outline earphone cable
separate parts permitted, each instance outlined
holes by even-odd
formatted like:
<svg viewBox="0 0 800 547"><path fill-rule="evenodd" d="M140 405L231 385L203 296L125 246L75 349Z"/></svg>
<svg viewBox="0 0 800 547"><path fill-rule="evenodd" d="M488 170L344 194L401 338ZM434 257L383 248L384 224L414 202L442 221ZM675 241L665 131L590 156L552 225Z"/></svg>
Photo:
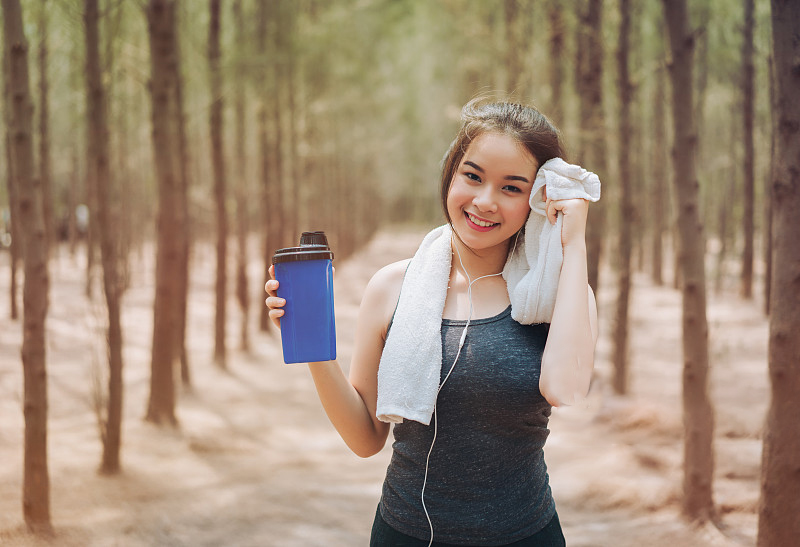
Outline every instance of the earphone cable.
<svg viewBox="0 0 800 547"><path fill-rule="evenodd" d="M453 371L456 364L459 358L466 339L467 331L470 324L473 311L473 305L471 293L472 285L482 279L502 275L502 272L482 276L472 280L464 265L457 245L453 245L458 256L460 264L468 280L468 287L467 294L469 302L469 311L468 318L461 336L457 353L455 358L447 374L437 389L437 395L433 411L434 431L430 447L426 458L426 462L423 483L421 491L421 504L430 528L430 538L428 547L432 546L434 535L434 530L431 519L424 501L424 494L427 483L430 459L437 436L438 430L438 417L437 412L438 400L438 396ZM516 238L514 247L516 249Z"/></svg>

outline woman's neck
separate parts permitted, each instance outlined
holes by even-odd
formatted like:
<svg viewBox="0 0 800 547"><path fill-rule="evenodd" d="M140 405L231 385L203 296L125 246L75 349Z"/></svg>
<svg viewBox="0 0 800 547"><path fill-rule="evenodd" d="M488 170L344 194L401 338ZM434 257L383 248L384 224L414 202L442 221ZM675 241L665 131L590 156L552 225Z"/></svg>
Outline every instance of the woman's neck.
<svg viewBox="0 0 800 547"><path fill-rule="evenodd" d="M476 251L469 248L454 235L451 244L453 256L452 261L453 268L460 273L473 280L479 277L498 273L502 272L506 262L508 251L508 245L500 245L487 249Z"/></svg>

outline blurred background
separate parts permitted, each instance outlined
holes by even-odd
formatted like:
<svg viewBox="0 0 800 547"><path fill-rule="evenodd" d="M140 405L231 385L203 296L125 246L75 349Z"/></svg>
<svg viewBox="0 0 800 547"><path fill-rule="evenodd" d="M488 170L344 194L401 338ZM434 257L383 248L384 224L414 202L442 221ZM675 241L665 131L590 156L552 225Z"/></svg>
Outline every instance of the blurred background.
<svg viewBox="0 0 800 547"><path fill-rule="evenodd" d="M20 403L26 401L26 453L46 447L47 401L44 358L33 364L24 395L19 355L24 335L21 320L24 276L42 303L35 328L43 333L61 421L53 437L64 436L50 460L62 481L76 469L95 495L110 496L108 486L85 474L86 446L102 443L101 474L119 474L121 446L135 469L156 468L184 449L235 466L235 453L286 449L272 464L287 468L310 446L285 432L258 438L262 411L306 402L314 387L284 370L266 373L258 365L280 359L278 337L267 320L263 287L274 250L297 244L301 231L324 229L335 254L339 337L349 339L365 280L384 263L410 256L426 231L443 221L439 191L440 162L459 126L460 108L470 99L485 95L535 105L560 128L569 160L597 173L603 183L603 200L589 214L589 281L598 294L604 330L598 352L599 383L616 396L646 396L655 407L593 399L584 416L560 424L576 435L552 448L568 460L590 419L610 427L620 418L657 436L670 451L640 454L637 463L672 484L645 502L634 494L617 503L604 495L615 488L594 486L600 511L651 504L650 510L676 509L703 521L714 513L710 498L693 509L680 499L681 443L679 300L683 271L678 252L679 199L688 187L699 228L702 282L711 295L712 363L738 358L736 371L758 371L751 383L755 418L736 409L744 385L717 384L715 395L724 408L720 436L746 443L728 447L727 455L747 453L746 472L721 471L737 493L720 507L740 527L738 543L754 542L762 424L767 395L766 330L770 283L770 191L774 142L770 4L765 0L709 0L688 2L687 42L693 45L692 85L672 92L672 56L663 2L652 0L4 0L3 128L6 146L0 157L0 315L0 386L6 394L4 457L13 458L0 482L4 497L12 499L26 476L47 478L47 459L22 462ZM691 103L696 184L674 171L673 105ZM332 522L305 544L301 530L311 494L291 501L300 508L290 544L350 545L369 525L357 519L339 530ZM40 479L23 511L28 529L50 528L50 501ZM61 524L81 522L67 543L90 544L92 520L70 512L61 493ZM660 527L662 544L726 544L716 537ZM304 414L288 420L297 432L309 428L326 439L318 406L299 406ZM364 479L368 486L353 513L369 520L381 476ZM163 525L129 544L184 544ZM126 533L159 519L155 494L136 491L155 511L129 522ZM18 518L9 513L0 525L0 538L26 545L30 538L10 531ZM253 383L257 402L227 383L237 369ZM107 524L97 545L121 533L90 504L90 513ZM138 417L153 427L183 427L180 439L144 429ZM589 517L573 536L598 546ZM222 397L217 406L191 398L204 386ZM643 545L649 534L644 524L619 545ZM659 360L670 364L672 388L662 393ZM743 352L741 326L759 334ZM739 313L753 320L743 325L725 323ZM273 390L273 380L288 384L282 399ZM588 497L585 490L575 489L575 508ZM317 460L309 469L336 476ZM256 447L242 440L251 431Z"/></svg>
<svg viewBox="0 0 800 547"><path fill-rule="evenodd" d="M660 1L632 2L629 46L630 100L633 140L622 145L616 136L620 98L616 62L620 17L617 2L598 3L602 10L582 1L482 0L222 1L218 98L212 95L209 79L209 9L205 2L187 1L176 4L177 68L181 76L190 216L194 238L213 238L215 201L208 111L214 99L224 101L222 149L227 163L226 207L259 232L266 216L282 214L287 230L276 240L276 247L294 243L298 226L320 228L345 239L336 248L345 255L386 222L441 222L438 194L439 163L457 129L460 106L477 95L491 93L536 105L560 127L572 159L601 174L608 208L616 205L619 153L631 156L637 216L643 224L637 240L651 227L647 196L657 177L669 175L669 137L658 139L658 131L670 131L668 79L664 73L669 49ZM742 244L744 129L740 117L743 107L743 10L741 1L714 0L689 3L696 32L695 92L698 132L698 174L703 198L700 205L709 235L730 249ZM157 201L149 85L151 70L145 1L100 1L99 66L106 89L109 176L119 214L113 214L126 247L153 237ZM86 54L82 1L22 1L29 48L31 92L38 106L43 88L48 94L49 193L53 231L62 240L85 232L87 220L77 207L88 202L86 144ZM770 125L768 57L770 31L768 2L755 2L754 67L754 154L756 180L764 181L769 165ZM595 91L591 79L599 79L606 158L601 166L587 162L586 110L580 95ZM1 185L0 200L8 223L7 186ZM756 210L761 211L763 183L755 185ZM653 121L661 102L667 111L659 125ZM241 211L235 205L237 191L248 197ZM757 214L756 230L760 232L765 215ZM37 128L43 110L36 108Z"/></svg>

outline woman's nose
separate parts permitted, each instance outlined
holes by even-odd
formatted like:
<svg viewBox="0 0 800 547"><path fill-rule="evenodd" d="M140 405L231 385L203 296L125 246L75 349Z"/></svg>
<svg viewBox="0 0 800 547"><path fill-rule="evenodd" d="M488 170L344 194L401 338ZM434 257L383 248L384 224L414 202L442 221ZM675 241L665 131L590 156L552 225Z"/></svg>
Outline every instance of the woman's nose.
<svg viewBox="0 0 800 547"><path fill-rule="evenodd" d="M492 188L488 185L486 185L481 188L473 199L473 203L479 210L489 212L495 212L497 209L497 205Z"/></svg>

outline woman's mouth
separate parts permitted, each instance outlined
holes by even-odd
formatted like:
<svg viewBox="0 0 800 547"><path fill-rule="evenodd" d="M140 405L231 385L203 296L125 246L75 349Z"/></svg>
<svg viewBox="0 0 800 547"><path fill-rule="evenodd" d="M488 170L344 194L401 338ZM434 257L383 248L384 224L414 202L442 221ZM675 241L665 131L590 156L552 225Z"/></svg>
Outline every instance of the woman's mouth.
<svg viewBox="0 0 800 547"><path fill-rule="evenodd" d="M482 219L478 217L467 212L465 212L465 217L469 226L478 231L485 232L490 230L499 224Z"/></svg>

